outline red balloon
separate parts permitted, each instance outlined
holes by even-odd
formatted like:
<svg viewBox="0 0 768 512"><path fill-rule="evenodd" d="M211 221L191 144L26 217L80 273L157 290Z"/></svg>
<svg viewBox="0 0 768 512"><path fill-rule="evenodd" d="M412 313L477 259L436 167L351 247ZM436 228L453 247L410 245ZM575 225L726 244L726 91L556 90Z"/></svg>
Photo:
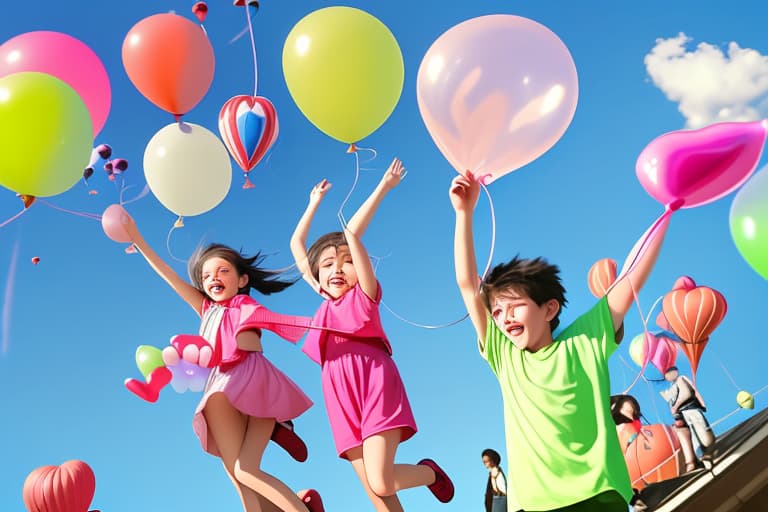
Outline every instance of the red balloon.
<svg viewBox="0 0 768 512"><path fill-rule="evenodd" d="M26 478L23 488L23 500L28 512L87 512L93 498L95 487L95 476L91 468L84 462L76 460L70 460L59 466L43 466L35 469Z"/></svg>
<svg viewBox="0 0 768 512"><path fill-rule="evenodd" d="M177 118L191 110L206 94L213 80L215 63L213 48L205 33L200 26L177 14L164 13L150 16L140 21L132 27L126 36L122 48L122 59L126 72L134 86L150 101L162 109L174 114Z"/></svg>
<svg viewBox="0 0 768 512"><path fill-rule="evenodd" d="M230 154L240 167L247 173L256 166L275 142L279 132L279 125L277 115L273 104L266 98L259 96L238 95L229 99L223 106L219 114L219 129L222 139ZM246 175L246 183L243 188L253 187Z"/></svg>
<svg viewBox="0 0 768 512"><path fill-rule="evenodd" d="M617 262L610 258L604 258L594 263L588 273L588 285L592 294L598 298L602 298L605 294L607 290L613 283L616 279L617 275Z"/></svg>
<svg viewBox="0 0 768 512"><path fill-rule="evenodd" d="M208 5L204 2L201 1L194 4L192 8L192 11L198 19L201 24L205 21L206 16L208 12Z"/></svg>
<svg viewBox="0 0 768 512"><path fill-rule="evenodd" d="M36 265L40 262L40 258L36 256L32 258L31 257L31 262L35 265Z"/></svg>
<svg viewBox="0 0 768 512"><path fill-rule="evenodd" d="M690 362L694 379L701 355L711 334L722 321L727 311L727 301L721 293L711 288L704 286L698 286L691 289L681 289L673 290L666 294L663 300L663 311L672 331L682 340L681 347L688 357Z"/></svg>

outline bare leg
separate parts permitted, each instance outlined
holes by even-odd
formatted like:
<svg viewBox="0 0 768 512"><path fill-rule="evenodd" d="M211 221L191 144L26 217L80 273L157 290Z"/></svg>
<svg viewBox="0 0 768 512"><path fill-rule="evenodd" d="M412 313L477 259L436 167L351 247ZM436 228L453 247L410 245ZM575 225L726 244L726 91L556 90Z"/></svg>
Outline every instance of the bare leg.
<svg viewBox="0 0 768 512"><path fill-rule="evenodd" d="M686 472L695 468L696 458L693 449L691 434L690 430L687 426L681 427L675 426L675 432L679 440L684 457L686 466Z"/></svg>
<svg viewBox="0 0 768 512"><path fill-rule="evenodd" d="M360 480L367 495L374 506L376 512L403 512L402 506L396 494L389 496L380 496L373 492L369 484L363 459L363 448L360 446L347 451L346 456L350 461Z"/></svg>
<svg viewBox="0 0 768 512"><path fill-rule="evenodd" d="M277 507L268 500L258 494L254 491L240 483L229 470L225 467L226 471L241 498L245 512L250 512L251 510L265 512L281 512Z"/></svg>
<svg viewBox="0 0 768 512"><path fill-rule="evenodd" d="M232 474L239 483L260 495L259 505L246 494L241 495L244 505L260 507L252 510L248 507L247 512L262 512L260 505L264 498L275 504L278 510L286 512L306 512L307 508L295 494L282 482L260 470L261 459L274 427L274 419L258 419L245 416L234 408L223 393L216 393L210 397L204 411L208 425L219 449L222 460L228 472Z"/></svg>
<svg viewBox="0 0 768 512"><path fill-rule="evenodd" d="M363 441L363 458L367 480L373 492L380 496L388 496L393 495L400 490L431 484L435 482L436 476L433 470L425 465L403 464L395 464L394 460L401 438L400 428L383 432L369 437Z"/></svg>
<svg viewBox="0 0 768 512"><path fill-rule="evenodd" d="M244 440L235 467L235 475L238 481L250 488L277 506L279 510L286 512L306 512L307 508L297 495L292 492L284 483L273 476L261 470L260 466L262 456L273 431L275 423L275 419L249 417Z"/></svg>

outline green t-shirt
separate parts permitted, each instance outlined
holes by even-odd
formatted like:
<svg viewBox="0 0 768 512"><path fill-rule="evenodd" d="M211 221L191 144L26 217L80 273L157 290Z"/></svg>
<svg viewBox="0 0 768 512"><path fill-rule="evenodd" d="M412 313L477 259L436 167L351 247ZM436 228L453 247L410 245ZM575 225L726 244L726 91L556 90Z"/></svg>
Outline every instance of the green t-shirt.
<svg viewBox="0 0 768 512"><path fill-rule="evenodd" d="M603 298L589 311L578 318L558 335L552 344L534 353L518 349L495 324L488 314L485 344L480 346L480 351L499 381L503 398L509 481L522 508L526 510L547 510L568 506L608 490L617 490L628 502L632 496L630 480L609 408L610 386L608 359L617 347L607 298Z"/></svg>

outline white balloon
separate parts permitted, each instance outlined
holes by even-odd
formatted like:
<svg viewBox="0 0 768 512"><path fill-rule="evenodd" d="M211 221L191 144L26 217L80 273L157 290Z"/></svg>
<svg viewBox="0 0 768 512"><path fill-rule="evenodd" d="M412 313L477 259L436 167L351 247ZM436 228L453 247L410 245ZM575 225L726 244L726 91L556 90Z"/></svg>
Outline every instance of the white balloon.
<svg viewBox="0 0 768 512"><path fill-rule="evenodd" d="M163 206L179 216L192 216L204 213L214 208L225 198L230 188L232 177L231 161L227 150L221 141L215 134L203 127L192 123L179 122L165 126L154 135L146 147L144 157L144 172L148 186Z"/></svg>

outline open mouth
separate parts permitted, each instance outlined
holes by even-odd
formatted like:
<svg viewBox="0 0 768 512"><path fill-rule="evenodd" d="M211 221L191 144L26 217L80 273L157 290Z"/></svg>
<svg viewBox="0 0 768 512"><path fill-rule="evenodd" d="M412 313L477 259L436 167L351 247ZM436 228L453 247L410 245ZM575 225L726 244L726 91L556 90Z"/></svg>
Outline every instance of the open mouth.
<svg viewBox="0 0 768 512"><path fill-rule="evenodd" d="M339 277L334 277L336 278L331 278L329 281L329 285L332 286L345 286L347 281L343 278Z"/></svg>
<svg viewBox="0 0 768 512"><path fill-rule="evenodd" d="M510 336L516 336L514 337L520 336L524 332L524 328L522 324L513 324L508 327L507 326L506 333Z"/></svg>
<svg viewBox="0 0 768 512"><path fill-rule="evenodd" d="M224 291L224 286L222 285L214 285L209 288L210 293L215 294L216 294L220 293Z"/></svg>

